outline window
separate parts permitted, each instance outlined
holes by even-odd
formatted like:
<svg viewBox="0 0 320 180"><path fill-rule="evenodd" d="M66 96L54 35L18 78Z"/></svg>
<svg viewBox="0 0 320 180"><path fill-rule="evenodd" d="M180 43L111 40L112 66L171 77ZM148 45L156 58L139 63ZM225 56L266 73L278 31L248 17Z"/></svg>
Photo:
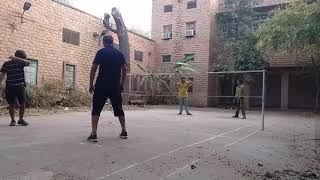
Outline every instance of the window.
<svg viewBox="0 0 320 180"><path fill-rule="evenodd" d="M163 31L162 38L164 40L173 38L172 37L172 25L164 25L163 27Z"/></svg>
<svg viewBox="0 0 320 180"><path fill-rule="evenodd" d="M142 62L143 60L143 52L137 51L135 49L134 54L134 60Z"/></svg>
<svg viewBox="0 0 320 180"><path fill-rule="evenodd" d="M75 86L75 65L67 64L65 64L64 71L64 83L66 88L69 89L73 89Z"/></svg>
<svg viewBox="0 0 320 180"><path fill-rule="evenodd" d="M192 82L191 83L188 89L188 92L191 93L193 92L193 85L194 79L192 78L188 78L188 81Z"/></svg>
<svg viewBox="0 0 320 180"><path fill-rule="evenodd" d="M187 9L190 9L197 8L197 0L188 0L187 3Z"/></svg>
<svg viewBox="0 0 320 180"><path fill-rule="evenodd" d="M38 66L38 61L36 60L28 60L30 61L30 65L25 67L25 79L26 83L31 85L35 85L37 84L37 80Z"/></svg>
<svg viewBox="0 0 320 180"><path fill-rule="evenodd" d="M194 21L192 22L187 22L186 25L186 30L195 30L196 26L195 28L196 22Z"/></svg>
<svg viewBox="0 0 320 180"><path fill-rule="evenodd" d="M172 33L172 25L164 25L163 28L163 33Z"/></svg>
<svg viewBox="0 0 320 180"><path fill-rule="evenodd" d="M187 22L186 25L185 37L194 37L195 35L196 22L195 21L193 22Z"/></svg>
<svg viewBox="0 0 320 180"><path fill-rule="evenodd" d="M236 31L234 23L225 23L221 25L220 28L220 32L221 32L224 39L228 39L236 37Z"/></svg>
<svg viewBox="0 0 320 180"><path fill-rule="evenodd" d="M173 5L165 5L164 8L164 13L171 12L173 11Z"/></svg>
<svg viewBox="0 0 320 180"><path fill-rule="evenodd" d="M256 32L259 28L268 18L269 17L265 14L262 14L258 15L253 18L252 27L252 32Z"/></svg>
<svg viewBox="0 0 320 180"><path fill-rule="evenodd" d="M165 63L171 62L171 55L163 55L162 58L162 62Z"/></svg>
<svg viewBox="0 0 320 180"><path fill-rule="evenodd" d="M195 54L185 54L185 58L190 58L190 61L194 61L195 59Z"/></svg>
<svg viewBox="0 0 320 180"><path fill-rule="evenodd" d="M65 44L66 43L79 46L80 44L80 33L78 32L73 31L65 28L63 28L63 31L62 40Z"/></svg>

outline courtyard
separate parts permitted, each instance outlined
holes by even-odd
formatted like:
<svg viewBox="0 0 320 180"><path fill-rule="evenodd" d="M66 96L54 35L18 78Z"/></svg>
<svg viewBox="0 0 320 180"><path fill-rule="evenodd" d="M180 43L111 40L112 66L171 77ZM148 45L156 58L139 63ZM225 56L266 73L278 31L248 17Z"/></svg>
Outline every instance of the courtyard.
<svg viewBox="0 0 320 180"><path fill-rule="evenodd" d="M176 106L154 106L149 109L126 111L128 126L129 139L123 141L117 137L120 130L118 121L113 117L111 112L103 112L98 133L99 143L90 143L85 140L89 134L91 125L89 120L90 116L89 112L73 112L49 115L28 116L27 118L31 125L27 127L8 127L8 117L0 117L0 180L14 179L25 180L116 180L120 179L133 180L181 179L186 180L229 179L318 179L320 174L320 131L320 120L319 116L306 112L270 112L266 112L265 123L265 130L261 132L261 114L257 111L249 111L247 120L230 118L233 114L232 110L208 108L192 108L193 116L177 116Z"/></svg>

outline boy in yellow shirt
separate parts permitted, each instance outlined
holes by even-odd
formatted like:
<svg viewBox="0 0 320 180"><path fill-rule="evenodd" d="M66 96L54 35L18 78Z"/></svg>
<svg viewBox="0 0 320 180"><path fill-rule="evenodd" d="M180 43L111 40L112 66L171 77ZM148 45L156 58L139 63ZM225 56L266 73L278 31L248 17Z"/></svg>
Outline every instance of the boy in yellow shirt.
<svg viewBox="0 0 320 180"><path fill-rule="evenodd" d="M179 93L180 109L179 114L177 115L181 115L183 111L183 108L185 108L187 115L193 115L189 112L188 107L188 90L191 85L192 84L188 81L183 77L182 77L180 81L180 82L177 83L177 85Z"/></svg>

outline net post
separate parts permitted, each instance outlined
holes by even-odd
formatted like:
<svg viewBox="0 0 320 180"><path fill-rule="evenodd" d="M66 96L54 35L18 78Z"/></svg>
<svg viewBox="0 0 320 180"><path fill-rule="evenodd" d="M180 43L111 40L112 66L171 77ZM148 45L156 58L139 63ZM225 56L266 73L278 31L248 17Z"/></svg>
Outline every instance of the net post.
<svg viewBox="0 0 320 180"><path fill-rule="evenodd" d="M266 76L265 78L266 74L264 69L263 71L263 81L262 96L262 131L264 131L264 125L265 127L264 118L265 104L265 85L266 81L265 83Z"/></svg>

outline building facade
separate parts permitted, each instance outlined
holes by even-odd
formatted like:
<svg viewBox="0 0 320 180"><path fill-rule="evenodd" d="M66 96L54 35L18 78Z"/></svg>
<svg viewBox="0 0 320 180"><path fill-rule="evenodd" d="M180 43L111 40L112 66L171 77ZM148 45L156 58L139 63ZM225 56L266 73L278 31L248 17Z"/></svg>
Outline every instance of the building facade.
<svg viewBox="0 0 320 180"><path fill-rule="evenodd" d="M155 63L159 71L164 71L173 67L177 61L187 56L194 56L194 61L190 64L194 64L196 72L189 77L193 82L193 86L189 93L191 103L196 106L208 106L208 97L209 81L207 72L210 71L210 52L212 36L212 31L214 15L217 8L217 5L214 0L153 0L152 31L152 38L156 44L156 52ZM171 86L175 86L173 82Z"/></svg>
<svg viewBox="0 0 320 180"><path fill-rule="evenodd" d="M103 29L103 24L101 19L81 11L75 8L54 0L30 0L31 6L30 10L24 13L23 19L21 19L23 10L24 1L18 0L8 1L0 0L0 8L0 54L1 64L7 60L10 55L11 57L18 48L26 51L28 56L31 60L31 66L26 68L26 80L29 84L40 85L47 81L60 81L64 82L66 87L88 88L90 68L96 52L103 46L99 41L100 34ZM138 52L140 56L138 60L133 60L130 68L132 73L140 73L136 64L153 67L154 43L151 39L144 37L133 32L129 32L130 45L131 51L131 57L135 57ZM114 33L113 35L117 44L117 37Z"/></svg>
<svg viewBox="0 0 320 180"><path fill-rule="evenodd" d="M31 66L26 68L26 79L29 84L40 85L47 81L63 81L67 88L77 87L82 89L87 88L89 81L89 73L91 64L96 52L101 46L99 36L103 28L102 20L73 7L62 3L57 0L29 0L33 6L23 15L23 1L19 0L6 1L0 0L0 21L0 60L1 64L18 49L24 49L31 60ZM131 77L130 88L132 92L143 92L141 75L145 73L138 66L153 72L166 72L175 65L177 61L187 56L193 56L194 60L190 63L195 65L196 72L187 77L193 81L193 85L190 89L190 101L193 106L209 106L217 104L210 96L219 95L219 85L216 78L207 73L212 70L213 64L217 62L217 49L219 42L217 32L216 18L218 14L226 10L222 0L153 0L152 11L152 35L151 39L129 31L130 51L130 65L131 73L137 75ZM314 104L315 89L312 84L313 77L299 75L301 64L309 58L302 56L279 56L268 60L270 64L268 68L266 105L270 107L286 109L291 108L311 108ZM262 0L254 7L264 10L270 10L289 1L283 0ZM262 17L254 21L256 30L268 17ZM170 82L173 92L175 92L175 82ZM228 36L228 30L224 35Z"/></svg>

